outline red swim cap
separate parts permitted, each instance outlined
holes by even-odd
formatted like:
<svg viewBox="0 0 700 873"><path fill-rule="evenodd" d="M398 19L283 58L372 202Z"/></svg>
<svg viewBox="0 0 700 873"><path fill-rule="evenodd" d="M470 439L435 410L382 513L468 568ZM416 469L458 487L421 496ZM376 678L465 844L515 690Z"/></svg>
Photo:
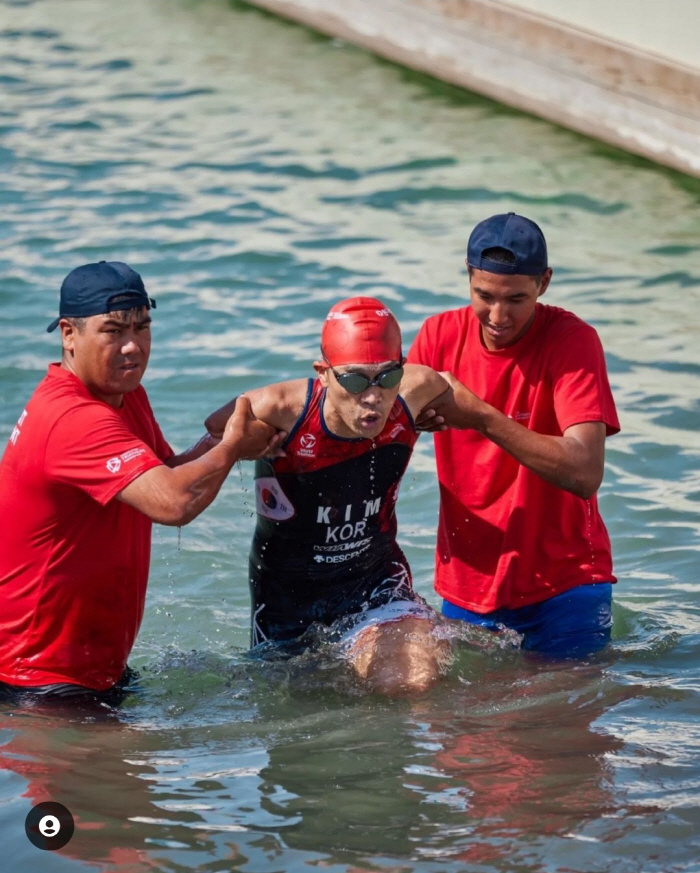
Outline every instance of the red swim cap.
<svg viewBox="0 0 700 873"><path fill-rule="evenodd" d="M349 364L371 364L402 360L400 328L393 314L382 302L374 298L364 297L355 297L340 301L331 308L324 323L321 338L321 348L330 366L339 366Z"/></svg>

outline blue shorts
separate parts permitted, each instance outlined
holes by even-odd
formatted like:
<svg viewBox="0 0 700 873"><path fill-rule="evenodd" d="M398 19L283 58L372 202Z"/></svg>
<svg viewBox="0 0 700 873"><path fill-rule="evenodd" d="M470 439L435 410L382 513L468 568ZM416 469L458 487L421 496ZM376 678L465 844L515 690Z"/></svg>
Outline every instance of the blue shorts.
<svg viewBox="0 0 700 873"><path fill-rule="evenodd" d="M581 657L602 650L610 639L612 623L612 584L603 582L581 585L546 600L516 609L501 608L485 614L481 614L462 608L444 600L441 612L448 618L461 620L497 631L503 627L510 628L523 635L522 648L526 650L540 652L561 657Z"/></svg>

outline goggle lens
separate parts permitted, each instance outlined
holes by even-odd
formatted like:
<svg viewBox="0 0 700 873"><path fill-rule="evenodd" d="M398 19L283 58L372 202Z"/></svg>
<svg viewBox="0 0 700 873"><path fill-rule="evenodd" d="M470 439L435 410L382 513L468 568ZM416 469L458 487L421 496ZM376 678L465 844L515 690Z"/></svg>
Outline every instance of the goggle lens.
<svg viewBox="0 0 700 873"><path fill-rule="evenodd" d="M339 374L333 371L339 384L348 392L354 394L359 394L363 392L368 388L372 386L377 386L386 389L390 389L396 387L402 379L404 372L404 368L400 366L381 371L372 381L362 373L349 373Z"/></svg>

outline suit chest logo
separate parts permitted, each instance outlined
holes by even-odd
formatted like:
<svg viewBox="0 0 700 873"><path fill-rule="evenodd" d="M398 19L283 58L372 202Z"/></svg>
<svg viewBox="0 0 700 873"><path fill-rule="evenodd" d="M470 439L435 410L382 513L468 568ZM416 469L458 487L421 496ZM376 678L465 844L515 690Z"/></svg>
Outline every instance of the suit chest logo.
<svg viewBox="0 0 700 873"><path fill-rule="evenodd" d="M315 457L315 448L317 441L316 436L312 433L306 433L301 435L299 442L300 447L296 452L297 455L305 457Z"/></svg>

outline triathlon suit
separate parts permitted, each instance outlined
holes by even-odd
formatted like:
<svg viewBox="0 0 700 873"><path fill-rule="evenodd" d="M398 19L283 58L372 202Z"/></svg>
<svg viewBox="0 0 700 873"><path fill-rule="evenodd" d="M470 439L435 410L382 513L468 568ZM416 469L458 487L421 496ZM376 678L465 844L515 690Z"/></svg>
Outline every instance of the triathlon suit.
<svg viewBox="0 0 700 873"><path fill-rule="evenodd" d="M313 624L331 625L335 620L395 601L424 601L413 592L409 565L396 540L397 527L395 507L399 486L417 438L415 423L403 399L398 397L380 434L375 438L345 438L330 434L323 417L325 391L319 381L310 378L305 406L284 445L286 457L256 461L255 480L257 523L250 555L250 582L252 602L252 646L267 640L289 640L299 636Z"/></svg>

